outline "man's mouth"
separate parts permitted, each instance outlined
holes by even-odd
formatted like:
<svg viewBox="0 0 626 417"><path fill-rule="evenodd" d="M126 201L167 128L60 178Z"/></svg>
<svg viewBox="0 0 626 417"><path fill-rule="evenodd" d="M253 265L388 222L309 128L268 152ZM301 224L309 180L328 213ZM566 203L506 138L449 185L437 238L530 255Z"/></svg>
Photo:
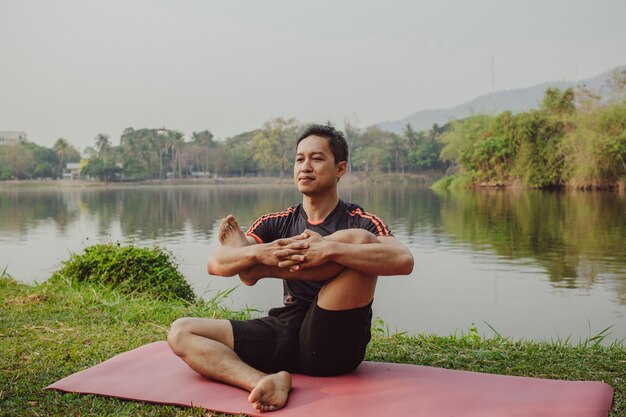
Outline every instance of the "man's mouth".
<svg viewBox="0 0 626 417"><path fill-rule="evenodd" d="M310 181L315 179L312 177L299 177L299 181Z"/></svg>

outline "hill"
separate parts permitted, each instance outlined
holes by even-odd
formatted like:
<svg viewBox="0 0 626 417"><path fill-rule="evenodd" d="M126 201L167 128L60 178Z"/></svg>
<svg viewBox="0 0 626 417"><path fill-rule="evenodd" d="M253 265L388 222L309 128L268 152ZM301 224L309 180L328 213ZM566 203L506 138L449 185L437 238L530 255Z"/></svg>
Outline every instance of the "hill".
<svg viewBox="0 0 626 417"><path fill-rule="evenodd" d="M477 113L497 113L508 110L515 113L529 110L538 107L547 87L557 87L562 89L576 86L589 88L593 93L603 97L608 94L607 83L613 70L610 70L591 78L576 82L572 81L558 81L548 82L531 87L500 91L483 95L465 103L449 108L424 110L416 112L401 119L379 123L375 125L384 130L396 133L401 133L406 125L410 124L416 130L428 130L436 123L442 125L453 119L461 119ZM626 70L626 66L620 66L618 70Z"/></svg>

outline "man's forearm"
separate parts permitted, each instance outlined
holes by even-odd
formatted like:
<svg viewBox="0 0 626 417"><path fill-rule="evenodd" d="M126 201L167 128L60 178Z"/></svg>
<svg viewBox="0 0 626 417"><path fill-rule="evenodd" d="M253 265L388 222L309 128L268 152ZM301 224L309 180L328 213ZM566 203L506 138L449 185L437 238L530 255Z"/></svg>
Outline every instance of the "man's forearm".
<svg viewBox="0 0 626 417"><path fill-rule="evenodd" d="M334 242L330 257L337 264L369 274L378 276L401 275L405 275L410 274L413 268L413 258L410 252L404 246L379 243L363 244L354 244L350 243Z"/></svg>
<svg viewBox="0 0 626 417"><path fill-rule="evenodd" d="M255 248L256 244L238 247L228 246L222 246L213 252L208 262L207 270L209 274L228 277L236 275L243 271L252 267L258 263Z"/></svg>
<svg viewBox="0 0 626 417"><path fill-rule="evenodd" d="M288 268L283 268L275 266L269 266L261 264L257 264L239 273L244 282L250 281L254 282L259 279L264 278L275 278L291 280L314 281L321 281L333 278L346 268L334 262L328 262L324 264L316 267L293 271Z"/></svg>

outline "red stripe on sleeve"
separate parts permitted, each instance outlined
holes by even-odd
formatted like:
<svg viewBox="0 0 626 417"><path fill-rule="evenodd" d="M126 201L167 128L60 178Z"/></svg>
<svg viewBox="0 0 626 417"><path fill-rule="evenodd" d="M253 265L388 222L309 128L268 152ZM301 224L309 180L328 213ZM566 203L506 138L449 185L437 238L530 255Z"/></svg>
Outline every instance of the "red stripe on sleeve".
<svg viewBox="0 0 626 417"><path fill-rule="evenodd" d="M285 211L270 213L265 215L256 220L256 222L247 230L246 234L254 237L254 232L261 224L269 219L278 218L287 216L295 211L293 207L291 207Z"/></svg>
<svg viewBox="0 0 626 417"><path fill-rule="evenodd" d="M349 213L353 216L357 215L363 218L370 220L376 227L380 236L389 236L390 233L385 223L381 219L374 215L368 212L364 212L360 209L356 209Z"/></svg>

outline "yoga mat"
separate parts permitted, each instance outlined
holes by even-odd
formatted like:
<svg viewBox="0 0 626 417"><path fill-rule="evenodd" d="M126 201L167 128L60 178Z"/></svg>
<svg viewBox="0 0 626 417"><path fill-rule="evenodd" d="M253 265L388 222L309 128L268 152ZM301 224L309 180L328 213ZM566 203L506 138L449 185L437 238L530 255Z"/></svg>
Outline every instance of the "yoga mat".
<svg viewBox="0 0 626 417"><path fill-rule="evenodd" d="M293 375L293 387L286 408L268 413L272 416L319 416L328 417L351 416L367 417L380 416L455 417L607 417L614 392L608 384L597 382L560 381L450 370L422 366L384 363L365 362L351 375L326 378ZM101 395L155 403L194 406L225 413L243 413L252 416L269 415L255 411L247 401L247 391L204 378L192 370L170 350L166 342L155 342L116 356L96 366L69 376L47 387L61 391Z"/></svg>

